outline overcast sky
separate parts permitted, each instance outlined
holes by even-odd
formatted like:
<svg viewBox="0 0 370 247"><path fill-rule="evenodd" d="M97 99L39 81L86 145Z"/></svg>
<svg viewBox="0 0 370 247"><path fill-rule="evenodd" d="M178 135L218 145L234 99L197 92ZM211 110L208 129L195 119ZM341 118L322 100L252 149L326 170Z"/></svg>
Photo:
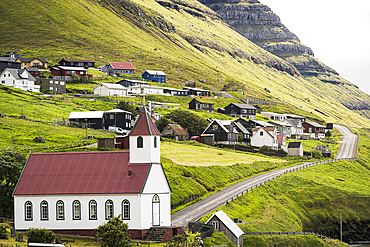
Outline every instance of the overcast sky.
<svg viewBox="0 0 370 247"><path fill-rule="evenodd" d="M363 91L370 95L370 0L354 0L350 1L336 0L259 0L261 3L270 7L272 11L280 17L281 21L291 32L295 33L303 44L311 48L318 59L335 70L345 79L356 85Z"/></svg>

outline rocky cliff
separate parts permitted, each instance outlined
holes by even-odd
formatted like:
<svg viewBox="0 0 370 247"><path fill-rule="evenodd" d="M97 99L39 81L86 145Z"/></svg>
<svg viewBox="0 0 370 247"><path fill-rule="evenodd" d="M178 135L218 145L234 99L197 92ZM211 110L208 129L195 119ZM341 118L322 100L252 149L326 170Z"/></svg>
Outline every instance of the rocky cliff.
<svg viewBox="0 0 370 247"><path fill-rule="evenodd" d="M301 43L298 37L287 29L281 22L279 17L267 6L262 4L256 0L198 0L213 10L218 14L231 26L238 32L262 48L292 64L307 80L335 98L339 99L341 103L349 109L357 111L363 115L369 117L368 109L370 108L370 96L362 92L354 85L340 77L337 72L314 57L314 52L308 47ZM339 94L332 94L336 90L332 90L331 85L324 84L330 84L342 87ZM362 95L351 99L350 95Z"/></svg>

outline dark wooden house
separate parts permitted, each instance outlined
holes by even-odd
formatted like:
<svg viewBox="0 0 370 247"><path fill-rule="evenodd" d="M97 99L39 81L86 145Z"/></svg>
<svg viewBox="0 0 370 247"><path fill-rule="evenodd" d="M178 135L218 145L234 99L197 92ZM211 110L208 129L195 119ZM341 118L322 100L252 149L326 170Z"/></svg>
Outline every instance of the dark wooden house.
<svg viewBox="0 0 370 247"><path fill-rule="evenodd" d="M305 133L309 134L311 138L317 139L321 139L325 138L325 129L326 127L322 125L315 122L311 122L307 121L302 123L302 127L304 128L304 133Z"/></svg>
<svg viewBox="0 0 370 247"><path fill-rule="evenodd" d="M122 128L127 134L131 129L132 128L131 124L132 118L132 113L130 112L119 109L111 109L113 110L105 111L104 114L104 121L105 129L108 129L109 126L113 126Z"/></svg>
<svg viewBox="0 0 370 247"><path fill-rule="evenodd" d="M249 119L256 119L256 108L248 104L234 103L232 103L230 104L224 108L225 110L225 114L232 117L237 117Z"/></svg>
<svg viewBox="0 0 370 247"><path fill-rule="evenodd" d="M189 105L189 109L195 109L204 110L208 112L213 113L214 109L214 104L212 103L205 103L201 102L194 98L188 103Z"/></svg>
<svg viewBox="0 0 370 247"><path fill-rule="evenodd" d="M250 119L248 120L240 118L236 120L235 119L234 123L239 123L245 127L251 134L253 129L253 128L260 127L274 127L273 125L268 123L264 121L258 120L254 120Z"/></svg>
<svg viewBox="0 0 370 247"><path fill-rule="evenodd" d="M250 145L251 139L251 134L240 122L236 122L236 120L234 123L236 130L239 134L238 133L238 141L243 143L247 145ZM242 135L243 138L241 140L239 137Z"/></svg>
<svg viewBox="0 0 370 247"><path fill-rule="evenodd" d="M207 97L211 96L211 92L208 90L201 89L197 88L187 87L183 87L183 89L188 91L188 95L201 96L207 96Z"/></svg>
<svg viewBox="0 0 370 247"><path fill-rule="evenodd" d="M238 140L238 132L237 132L235 127L231 120L212 120L212 121L202 134L213 134L214 136L214 144L212 145L223 145L221 144L227 145L234 144L239 141ZM206 144L211 145L210 143L206 143Z"/></svg>
<svg viewBox="0 0 370 247"><path fill-rule="evenodd" d="M243 236L244 232L221 210L213 214L206 222L206 224L213 225L214 229L214 230L222 232L233 242L233 244L239 247L243 247Z"/></svg>
<svg viewBox="0 0 370 247"><path fill-rule="evenodd" d="M68 59L64 58L58 63L62 66L80 67L94 67L96 62L92 60L86 60L72 59Z"/></svg>
<svg viewBox="0 0 370 247"><path fill-rule="evenodd" d="M1 73L7 68L21 69L21 64L20 62L16 62L14 59L6 57L2 58L1 56L0 61L0 73Z"/></svg>
<svg viewBox="0 0 370 247"><path fill-rule="evenodd" d="M181 125L175 124L169 124L162 130L161 135L161 136L166 138L173 139L177 141L188 141L189 139L189 135L186 129L184 129Z"/></svg>

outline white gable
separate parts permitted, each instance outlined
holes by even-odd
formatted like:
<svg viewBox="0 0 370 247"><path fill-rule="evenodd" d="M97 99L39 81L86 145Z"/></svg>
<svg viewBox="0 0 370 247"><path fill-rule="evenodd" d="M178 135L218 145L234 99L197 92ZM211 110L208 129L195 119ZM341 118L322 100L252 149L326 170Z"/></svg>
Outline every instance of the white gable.
<svg viewBox="0 0 370 247"><path fill-rule="evenodd" d="M147 176L145 184L142 192L143 194L150 193L170 193L171 191L161 164L157 163L153 163Z"/></svg>
<svg viewBox="0 0 370 247"><path fill-rule="evenodd" d="M237 237L238 237L244 234L244 233L229 217L221 210L213 214L206 222L207 225L215 216L221 221L222 221L225 226Z"/></svg>

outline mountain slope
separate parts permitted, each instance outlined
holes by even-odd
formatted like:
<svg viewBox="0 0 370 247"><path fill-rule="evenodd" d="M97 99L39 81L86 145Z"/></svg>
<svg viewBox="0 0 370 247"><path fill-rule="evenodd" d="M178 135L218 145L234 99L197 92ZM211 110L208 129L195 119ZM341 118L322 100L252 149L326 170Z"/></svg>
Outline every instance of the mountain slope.
<svg viewBox="0 0 370 247"><path fill-rule="evenodd" d="M335 70L324 64L314 57L314 52L308 47L302 44L297 36L291 32L280 22L280 18L272 12L270 8L256 0L236 1L230 1L226 0L222 1L214 0L199 0L212 9L225 19L226 22L242 35L267 51L281 58L295 66L302 76L308 80L313 85L322 91L338 100L343 105L349 109L357 112L369 118L370 116L370 96L358 89L356 86L342 78Z"/></svg>
<svg viewBox="0 0 370 247"><path fill-rule="evenodd" d="M243 90L245 94L280 100L309 112L314 112L327 121L344 123L369 127L369 121L341 105L339 100L319 90L303 78L294 66L257 46L233 30L213 11L196 1L188 0L179 1L175 0L158 1L150 0L121 1L115 0L81 0L77 1L67 0L25 0L15 1L5 0L0 3L1 14L0 27L2 40L0 49L2 53L14 50L26 57L44 57L56 64L62 57L93 59L100 65L113 61L132 62L139 75L147 69L164 70L168 75L168 84L184 85L188 81L195 81L198 87L216 90L224 88ZM266 88L272 93L267 93Z"/></svg>

